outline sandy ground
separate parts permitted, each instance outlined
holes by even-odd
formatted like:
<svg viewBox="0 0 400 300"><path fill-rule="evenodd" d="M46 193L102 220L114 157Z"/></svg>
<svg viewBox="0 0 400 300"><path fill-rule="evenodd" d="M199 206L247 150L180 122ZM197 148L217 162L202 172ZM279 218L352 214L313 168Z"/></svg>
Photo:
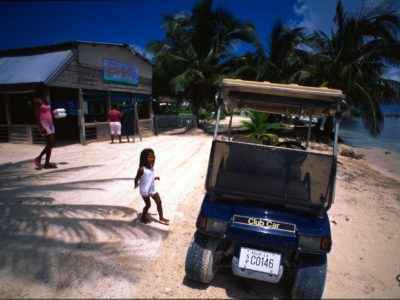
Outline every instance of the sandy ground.
<svg viewBox="0 0 400 300"><path fill-rule="evenodd" d="M58 164L57 170L35 170L31 160L42 150L39 145L0 144L0 298L286 298L290 295L287 283L271 284L234 277L229 268L219 270L215 279L210 285L195 284L185 278L184 265L187 248L195 229L195 221L204 193L204 182L212 137L198 130L187 133L171 135L164 134L132 143L112 144L104 141L83 146L78 144L55 147L52 160ZM333 248L328 257L328 276L323 298L400 298L400 256L400 159L393 154L380 150L356 149L357 153L366 154L362 160L340 156L336 188L336 200L329 212L333 239ZM163 202L165 216L171 220L171 226L158 223L155 205L149 210L153 221L149 226L138 222L143 205L137 189L132 186L137 167L140 151L147 147L154 148L157 158L155 168L161 179L157 186Z"/></svg>

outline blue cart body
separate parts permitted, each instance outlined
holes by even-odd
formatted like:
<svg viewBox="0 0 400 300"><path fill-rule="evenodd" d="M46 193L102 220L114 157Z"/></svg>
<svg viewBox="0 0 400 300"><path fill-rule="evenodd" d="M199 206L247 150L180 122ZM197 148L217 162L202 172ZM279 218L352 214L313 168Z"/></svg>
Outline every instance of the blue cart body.
<svg viewBox="0 0 400 300"><path fill-rule="evenodd" d="M217 269L225 260L230 264L234 275L269 282L278 283L284 275L293 282L291 294L294 298L320 298L323 293L327 271L327 253L331 251L332 241L328 212L334 200L337 163L337 136L340 117L340 104L345 96L339 90L236 80L223 80L219 93L215 96L219 107L205 184L206 191L196 223L197 228L189 247L185 264L186 275L191 279L205 283L211 282L215 275ZM336 127L332 153L323 153L319 151L307 151L308 139L304 146L297 141L274 145L266 145L257 140L248 137L238 136L218 139L218 123L223 104L226 112L231 113L236 109L246 109L273 113L308 114L310 119L329 113L333 106L336 107L335 119ZM300 145L299 149L292 149L291 144Z"/></svg>

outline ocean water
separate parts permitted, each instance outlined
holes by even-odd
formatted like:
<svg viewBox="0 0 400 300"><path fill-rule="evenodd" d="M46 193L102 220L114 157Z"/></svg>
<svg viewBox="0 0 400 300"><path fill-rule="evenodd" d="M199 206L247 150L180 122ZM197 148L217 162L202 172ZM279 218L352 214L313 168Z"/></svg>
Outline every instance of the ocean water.
<svg viewBox="0 0 400 300"><path fill-rule="evenodd" d="M386 117L385 116L384 125L380 135L376 137L372 137L364 128L360 118L354 118L347 120L342 120L340 124L339 135L344 141L346 145L357 147L369 148L374 149L383 149L394 152L400 156L400 118Z"/></svg>

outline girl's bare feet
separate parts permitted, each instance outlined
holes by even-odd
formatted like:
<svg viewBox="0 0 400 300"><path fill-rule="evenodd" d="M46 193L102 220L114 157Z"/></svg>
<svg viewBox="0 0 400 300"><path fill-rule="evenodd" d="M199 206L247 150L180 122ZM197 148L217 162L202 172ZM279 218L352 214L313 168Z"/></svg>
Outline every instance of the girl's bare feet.
<svg viewBox="0 0 400 300"><path fill-rule="evenodd" d="M160 218L160 221L165 224L168 225L169 225L169 219L164 218Z"/></svg>
<svg viewBox="0 0 400 300"><path fill-rule="evenodd" d="M150 220L145 217L142 217L141 220L142 223L146 224L150 224L152 222Z"/></svg>

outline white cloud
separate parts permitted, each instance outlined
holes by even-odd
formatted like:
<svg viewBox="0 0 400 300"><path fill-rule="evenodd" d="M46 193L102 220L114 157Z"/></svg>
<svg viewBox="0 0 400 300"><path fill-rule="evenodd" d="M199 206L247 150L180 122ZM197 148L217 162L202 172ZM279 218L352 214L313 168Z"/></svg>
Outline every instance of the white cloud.
<svg viewBox="0 0 400 300"><path fill-rule="evenodd" d="M337 0L297 0L293 8L294 12L298 17L298 21L292 21L292 25L306 28L306 32L310 33L315 30L321 30L329 34L331 29L334 29L334 24L333 20L335 15ZM343 0L342 2L345 13L358 13L361 11L367 11L372 9L389 8L399 11L400 9L400 1L396 0Z"/></svg>
<svg viewBox="0 0 400 300"><path fill-rule="evenodd" d="M329 35L332 28L335 29L333 20L335 15L337 0L297 0L293 8L294 12L298 17L298 21L292 21L292 25L296 27L303 27L308 34L316 30L321 30ZM342 0L345 13L357 13L370 11L377 12L382 9L383 10L387 9L400 12L400 0ZM384 77L399 81L400 81L400 68L396 67L390 67Z"/></svg>
<svg viewBox="0 0 400 300"><path fill-rule="evenodd" d="M400 68L396 67L391 67L393 68L389 68L384 77L387 78L398 81L400 82Z"/></svg>
<svg viewBox="0 0 400 300"><path fill-rule="evenodd" d="M326 0L322 1L314 0L298 0L293 8L294 12L298 17L300 21L296 22L292 22L294 26L303 27L306 32L310 33L316 30L321 30L328 33L333 24L333 19L335 12L336 0Z"/></svg>

